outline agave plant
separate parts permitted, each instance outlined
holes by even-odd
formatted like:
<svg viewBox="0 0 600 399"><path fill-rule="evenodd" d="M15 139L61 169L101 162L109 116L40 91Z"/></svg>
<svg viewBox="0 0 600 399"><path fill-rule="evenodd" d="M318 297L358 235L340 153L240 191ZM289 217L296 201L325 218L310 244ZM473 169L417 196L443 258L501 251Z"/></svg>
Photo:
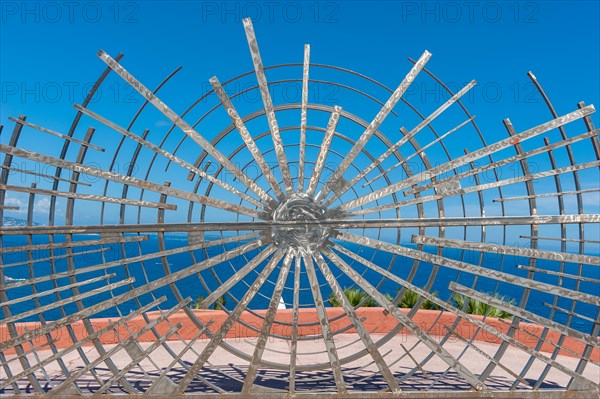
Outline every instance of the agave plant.
<svg viewBox="0 0 600 399"><path fill-rule="evenodd" d="M362 307L376 307L380 305L366 293L362 290L358 288L344 288L344 293L347 298L352 306L357 306L362 303ZM332 291L327 300L331 306L336 307L342 307L341 303Z"/></svg>
<svg viewBox="0 0 600 399"><path fill-rule="evenodd" d="M415 291L410 290L406 290L400 300L398 306L402 308L411 308L415 307L420 297ZM421 308L424 309L435 310L439 310L440 307L428 299L425 299L421 304ZM436 291L431 294L433 296L437 296L438 292Z"/></svg>
<svg viewBox="0 0 600 399"><path fill-rule="evenodd" d="M485 302L473 299L461 294L454 293L451 298L458 308L469 314L479 315L505 319L512 318L513 315L510 313L492 306ZM515 304L516 300L505 295L501 296L496 293L493 297L503 302L510 304Z"/></svg>

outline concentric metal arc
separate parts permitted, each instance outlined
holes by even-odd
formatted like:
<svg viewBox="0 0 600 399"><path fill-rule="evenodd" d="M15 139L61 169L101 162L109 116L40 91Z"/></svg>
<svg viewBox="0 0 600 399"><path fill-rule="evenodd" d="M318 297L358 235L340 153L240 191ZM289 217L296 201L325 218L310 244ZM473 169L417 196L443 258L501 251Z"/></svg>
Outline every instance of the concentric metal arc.
<svg viewBox="0 0 600 399"><path fill-rule="evenodd" d="M166 87L175 83L180 67L152 91L121 65L121 59L100 51L97 56L108 66L81 105L75 105L77 115L67 132L39 126L22 116L9 118L15 129L2 135L0 183L0 310L0 393L5 397L43 394L75 397L102 394L134 394L206 397L225 394L241 397L405 397L598 397L600 368L598 247L600 146L592 117L595 107L581 103L561 114L556 110L534 74L528 73L549 111L546 122L519 130L505 119L506 138L490 144L460 99L477 85L474 80L455 94L425 66L432 55L425 50L393 91L370 77L345 69L311 62L310 45L304 46L303 63L264 67L251 20L243 20L253 71L223 82L211 77L211 89L180 114L168 105ZM142 102L127 125L122 122L125 111L114 106L115 118L92 109L90 99L110 79L121 79L139 94ZM423 114L406 93L415 80L432 80L448 97ZM513 315L509 321L470 314L469 304L477 302ZM310 89L325 84L341 93L337 104L324 104ZM299 101L280 102L274 91L280 83L298 87ZM57 145L44 154L30 148L37 134ZM398 307L408 291L417 296L412 310ZM355 304L347 294L349 286L367 294ZM147 125L150 110L170 124ZM287 79L267 80L267 74L291 73L299 74ZM378 112L355 115L348 110L379 108ZM250 92L260 110L247 111ZM21 225L6 224L16 215L23 216ZM425 301L436 310L417 310ZM94 127L82 131L82 120ZM127 158L128 168L116 167Z"/></svg>

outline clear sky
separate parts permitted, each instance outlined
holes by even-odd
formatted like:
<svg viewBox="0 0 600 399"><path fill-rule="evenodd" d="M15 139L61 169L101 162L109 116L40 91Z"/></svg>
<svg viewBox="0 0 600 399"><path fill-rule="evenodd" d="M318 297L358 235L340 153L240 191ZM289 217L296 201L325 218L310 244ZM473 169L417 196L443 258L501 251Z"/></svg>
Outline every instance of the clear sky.
<svg viewBox="0 0 600 399"><path fill-rule="evenodd" d="M183 66L180 80L173 85L180 91L168 93L169 102L178 113L207 90L208 78L218 74L221 81L252 69L241 19L248 16L253 19L265 65L302 62L303 44L311 43L311 62L341 66L363 73L395 88L411 66L407 58L417 59L425 49L434 54L427 67L457 90L473 78L480 83L465 101L484 129L489 142L506 137L501 121L509 116L519 131L550 119L550 115L533 89L525 73L532 70L551 97L560 114L575 110L579 101L600 106L600 14L598 1L319 1L222 2L162 1L71 1L27 2L1 0L0 77L1 84L0 123L6 127L1 139L5 144L13 124L7 117L25 114L33 122L65 133L75 113L71 105L82 101L88 89L105 67L95 54L100 48L115 56L120 52L124 53L123 65L152 89L176 67ZM115 106L130 110L127 96L133 94L114 78L103 90L97 110L106 111ZM426 103L439 104L436 93L427 93L427 87L417 85L409 94L414 102L430 110ZM35 141L20 144L39 150L52 138L39 134ZM100 134L93 142L108 147L112 143ZM362 117L369 120L374 113L369 108ZM384 102L387 95L380 91L374 94Z"/></svg>

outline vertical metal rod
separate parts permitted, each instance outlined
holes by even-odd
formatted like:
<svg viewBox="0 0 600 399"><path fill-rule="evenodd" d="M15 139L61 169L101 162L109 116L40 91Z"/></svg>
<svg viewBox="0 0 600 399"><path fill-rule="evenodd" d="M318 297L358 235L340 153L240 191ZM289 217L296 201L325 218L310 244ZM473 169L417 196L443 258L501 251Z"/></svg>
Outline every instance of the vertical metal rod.
<svg viewBox="0 0 600 399"><path fill-rule="evenodd" d="M249 394L254 384L256 377L267 342L273 322L275 318L277 310L289 272L291 263L294 257L292 252L288 251L280 268L280 273L275 285L274 289L263 324L260 334L256 343L255 348L249 368L245 378L241 393L243 395Z"/></svg>
<svg viewBox="0 0 600 399"><path fill-rule="evenodd" d="M312 258L308 255L302 254L310 286L312 292L317 313L321 327L322 334L324 339L326 350L331 367L338 394L345 394L347 390L341 369L339 358L335 343L332 338L333 332L327 315L314 266L312 262Z"/></svg>
<svg viewBox="0 0 600 399"><path fill-rule="evenodd" d="M357 156L363 149L372 136L376 133L380 126L401 98L431 57L431 53L425 51L390 97L386 103L378 113L344 159L331 177L325 184L321 191L317 195L316 200L322 202L332 190L337 191L336 189L338 182Z"/></svg>
<svg viewBox="0 0 600 399"><path fill-rule="evenodd" d="M290 358L289 392L292 394L296 391L296 367L297 359L298 337L299 309L300 280L301 264L302 260L301 256L296 256L295 259L294 278L293 295L292 327L291 339Z"/></svg>
<svg viewBox="0 0 600 399"><path fill-rule="evenodd" d="M243 297L238 303L235 309L230 313L228 317L219 328L218 332L214 334L212 339L206 346L198 358L180 381L176 389L178 393L183 393L199 372L223 340L228 331L232 328L236 321L238 320L249 303L266 281L284 255L279 250L272 258Z"/></svg>
<svg viewBox="0 0 600 399"><path fill-rule="evenodd" d="M382 294L359 274L328 248L323 251L326 256L335 263L338 268L356 284L362 288L367 294L380 304L393 316L442 360L450 367L454 369L465 381L478 391L489 392L488 387L481 381L467 368L451 355L444 347L439 345L429 334L423 330L411 319L402 312Z"/></svg>
<svg viewBox="0 0 600 399"><path fill-rule="evenodd" d="M309 70L310 62L310 45L305 43L304 50L303 70L302 81L301 114L300 129L299 156L299 162L298 166L299 170L298 177L298 192L304 192L305 163L307 119L308 97Z"/></svg>
<svg viewBox="0 0 600 399"><path fill-rule="evenodd" d="M289 196L294 192L288 163L273 105L260 54L257 41L251 19L246 17L243 22L252 59L265 111L265 113L270 129L275 151L278 161L279 166L283 179L285 190Z"/></svg>
<svg viewBox="0 0 600 399"><path fill-rule="evenodd" d="M321 271L331 288L333 293L341 304L347 316L372 358L390 389L392 393L397 393L401 391L400 387L393 374L389 368L367 330L360 320L341 287L320 253L316 253L314 258ZM336 261L333 262L337 265Z"/></svg>
<svg viewBox="0 0 600 399"><path fill-rule="evenodd" d="M219 81L216 77L210 78L210 83L218 97L241 137L260 169L263 175L276 195L280 202L286 197L279 184L273 175L270 168L245 125Z"/></svg>
<svg viewBox="0 0 600 399"><path fill-rule="evenodd" d="M342 108L338 106L335 106L330 116L322 143L317 158L315 162L313 171L311 175L308 187L306 194L310 197L314 195L322 173L325 163L339 120Z"/></svg>

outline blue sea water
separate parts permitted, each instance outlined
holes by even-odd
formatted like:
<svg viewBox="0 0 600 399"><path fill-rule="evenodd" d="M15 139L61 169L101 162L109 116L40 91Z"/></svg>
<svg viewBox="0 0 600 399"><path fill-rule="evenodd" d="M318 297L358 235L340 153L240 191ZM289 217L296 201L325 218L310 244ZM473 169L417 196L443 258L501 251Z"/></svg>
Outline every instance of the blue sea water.
<svg viewBox="0 0 600 399"><path fill-rule="evenodd" d="M436 291L438 296L446 301L451 294L448 285L452 280L470 288L477 279L475 287L479 291L489 293L495 292L514 299L519 304L523 294L523 288L483 277L476 278L470 274L421 262L417 269L413 270L413 260L351 244L345 244L346 248L377 264L390 270L401 278L411 280L414 285L426 288L431 292ZM135 278L135 283L117 288L111 292L102 292L82 300L83 306L91 306L128 291L133 287L138 287L161 278L168 274L166 267L172 273L237 246L230 244L194 251L194 260L189 252L168 256L164 262L160 257L149 260L111 268L107 273L115 273L114 277L81 287L80 294L107 286L107 281L115 283L129 277ZM575 304L575 312L583 317L573 317L569 322L567 313L559 311L553 313L548 304L569 310L573 304L571 300L531 289L525 309L563 324L567 323L573 328L586 333L592 332L593 322L587 318L595 320L598 316L598 307L581 302ZM202 279L195 274L174 283L183 298L189 297L193 300L200 296L206 296L219 285L219 281L225 281L257 254L257 250L199 273ZM528 258L482 254L485 267L524 277L528 271L516 267L527 264ZM68 265L65 258L55 260L54 265L44 259L51 255L48 250L32 252L34 262L31 270L36 278L67 271ZM122 259L120 245L104 245L104 251L74 257L76 269ZM30 278L30 270L25 253L2 253L3 265L26 262L20 265L4 267L4 275L12 281ZM535 280L595 295L600 295L598 283L580 282L578 287L576 280L536 272ZM366 268L342 256L345 260L383 293L388 293L394 296L399 288L397 284ZM73 296L73 290L67 289L57 295L53 294L41 297L37 305L32 299L10 305L11 314L18 314ZM267 308L278 271L276 269L271 278L252 301L249 308L258 309ZM170 286L164 286L138 299L143 304L164 295L168 299L160 307L164 309L174 306L178 301ZM232 288L229 294L238 299L242 297L267 262L263 262L257 269ZM594 266L565 263L563 273L578 275L580 266L584 276L600 280L600 269ZM133 300L99 313L94 317L119 317L137 309L140 305ZM477 264L481 253L445 248L442 256ZM49 310L42 314L46 321L58 319L78 310L76 304L68 304L63 307L64 315L60 307ZM302 273L300 299L301 306L313 307L312 296L306 275ZM166 250L188 245L186 236L168 234L165 238ZM150 235L149 239L140 243L142 254L159 252L159 241L157 236ZM32 287L26 286L9 289L7 291L10 300L32 294ZM27 244L27 238L23 236L4 237L3 248ZM561 263L538 259L536 268L559 271ZM351 287L353 283L334 266L329 265L342 287ZM291 272L282 298L289 305L292 301L292 273ZM76 275L78 282L105 275L103 270ZM126 243L125 248L127 258L139 255L138 243ZM35 285L36 292L54 289L54 281L42 281ZM82 240L99 239L97 235L79 235L72 238L77 241ZM320 275L324 298L328 297L331 290ZM33 237L31 243L38 244L47 242L45 237ZM236 304L232 298L226 296L226 307L230 309ZM88 251L99 247L77 247L74 252ZM37 321L39 315L35 314L19 321ZM62 286L72 283L67 277L59 280ZM55 257L66 253L64 249L54 250ZM435 253L435 247L426 248L426 252ZM56 236L55 242L64 241L64 237ZM403 245L414 246L409 243Z"/></svg>

